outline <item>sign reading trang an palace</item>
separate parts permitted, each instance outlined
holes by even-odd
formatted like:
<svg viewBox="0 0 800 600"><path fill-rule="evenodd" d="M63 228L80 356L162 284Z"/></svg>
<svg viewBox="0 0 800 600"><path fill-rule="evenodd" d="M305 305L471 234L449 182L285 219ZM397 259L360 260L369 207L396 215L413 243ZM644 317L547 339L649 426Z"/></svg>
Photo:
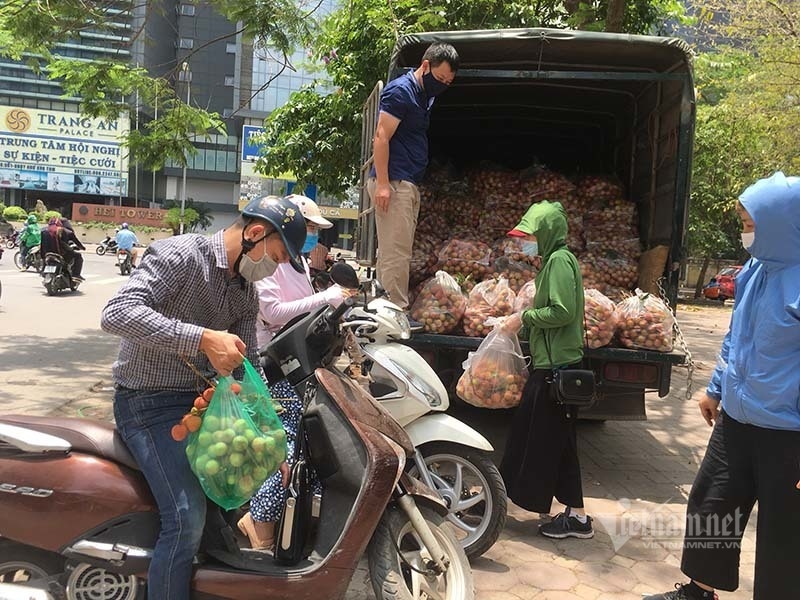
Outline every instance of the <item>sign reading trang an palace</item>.
<svg viewBox="0 0 800 600"><path fill-rule="evenodd" d="M115 121L88 118L76 113L23 108L0 105L0 188L13 188L114 196L127 195L128 164L127 153L120 143L129 131L129 120L127 116Z"/></svg>

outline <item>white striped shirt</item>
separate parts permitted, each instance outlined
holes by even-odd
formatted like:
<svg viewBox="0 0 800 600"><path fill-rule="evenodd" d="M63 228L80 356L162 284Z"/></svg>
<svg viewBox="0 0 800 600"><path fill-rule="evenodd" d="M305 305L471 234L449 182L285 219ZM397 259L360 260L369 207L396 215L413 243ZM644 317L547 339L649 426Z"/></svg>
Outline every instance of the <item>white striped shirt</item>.
<svg viewBox="0 0 800 600"><path fill-rule="evenodd" d="M138 267L102 311L101 325L103 330L121 337L119 356L112 369L115 382L122 387L139 390L201 390L208 386L184 363L184 357L202 373L212 369L204 354L198 353L203 328L227 331L238 335L246 345L248 358L257 366L257 350L255 331L258 303L254 286L248 282L242 290L238 277L230 277L222 230L210 238L195 234L187 234L155 242L149 246Z"/></svg>

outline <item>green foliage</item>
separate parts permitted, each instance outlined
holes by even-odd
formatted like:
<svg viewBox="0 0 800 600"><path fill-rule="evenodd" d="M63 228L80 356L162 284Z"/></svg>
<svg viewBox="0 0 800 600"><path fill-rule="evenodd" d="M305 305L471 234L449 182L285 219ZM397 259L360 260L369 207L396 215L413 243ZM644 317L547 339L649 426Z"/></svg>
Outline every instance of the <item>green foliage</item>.
<svg viewBox="0 0 800 600"><path fill-rule="evenodd" d="M6 206L4 203L0 202L0 215L4 215L3 214L6 208Z"/></svg>
<svg viewBox="0 0 800 600"><path fill-rule="evenodd" d="M62 214L55 210L48 210L42 215L36 214L38 222L43 223L48 223L51 218L61 218ZM30 214L35 214L34 212Z"/></svg>
<svg viewBox="0 0 800 600"><path fill-rule="evenodd" d="M739 239L741 227L733 211L736 198L754 181L778 170L795 175L800 169L800 139L796 133L800 128L800 99L796 92L800 83L800 33L791 16L800 14L800 0L777 3L767 0L731 0L723 4L712 0L707 10L731 9L731 17L725 25L710 32L737 44L736 48L718 47L712 52L700 55L695 62L695 69L698 100L695 153L689 219L689 247L691 255L741 259L746 257Z"/></svg>
<svg viewBox="0 0 800 600"><path fill-rule="evenodd" d="M386 79L386 72L396 39L403 34L431 31L508 28L513 27L565 27L570 24L588 28L602 29L609 1L601 0L586 3L543 0L536 2L512 0L371 0L350 0L343 8L329 15L321 24L310 45L312 55L321 73L319 83L292 94L287 104L272 113L265 123L266 130L261 140L269 150L257 162L256 169L268 176L276 177L290 171L301 185L314 182L326 193L343 198L346 190L357 180L360 154L362 106L377 81ZM625 31L633 33L650 32L672 15L683 17L682 6L677 0L626 0ZM322 58L331 59L323 66Z"/></svg>
<svg viewBox="0 0 800 600"><path fill-rule="evenodd" d="M27 213L22 207L16 206L8 206L3 211L3 218L9 221L24 221L27 217Z"/></svg>
<svg viewBox="0 0 800 600"><path fill-rule="evenodd" d="M180 224L181 220L180 215L180 207L174 207L167 210L163 220L165 225L173 231L173 234L178 235L180 231ZM184 213L184 231L187 232L193 228L199 219L199 215L197 211L191 208L185 208Z"/></svg>
<svg viewBox="0 0 800 600"><path fill-rule="evenodd" d="M131 162L137 162L147 169L160 169L168 160L184 167L188 157L196 152L192 142L202 141L212 134L225 134L223 121L218 114L184 104L176 95L170 83L175 72L168 72L162 77L152 77L144 70L122 61L106 60L65 59L57 55L57 45L74 39L83 31L119 35L113 21L132 17L140 5L114 0L59 0L55 3L24 0L4 0L0 5L0 55L17 60L25 59L37 71L62 84L67 96L81 97L81 112L87 116L115 120L125 112L131 112L136 91L142 112L152 114L158 104L158 119L146 123L137 131L131 131L125 143ZM293 0L267 0L254 3L249 0L212 0L211 4L234 23L242 23L239 33L289 53L294 45L307 39L309 18ZM160 18L158 3L148 3L148 18ZM129 32L132 39L144 34L142 30Z"/></svg>
<svg viewBox="0 0 800 600"><path fill-rule="evenodd" d="M212 226L214 218L212 211L208 204L194 201L192 198L187 198L184 204L185 209L191 209L197 213L197 220L187 230L193 232L200 229L207 229ZM180 208L180 202L175 200L169 200L164 203L164 209ZM185 223L185 230L187 229Z"/></svg>

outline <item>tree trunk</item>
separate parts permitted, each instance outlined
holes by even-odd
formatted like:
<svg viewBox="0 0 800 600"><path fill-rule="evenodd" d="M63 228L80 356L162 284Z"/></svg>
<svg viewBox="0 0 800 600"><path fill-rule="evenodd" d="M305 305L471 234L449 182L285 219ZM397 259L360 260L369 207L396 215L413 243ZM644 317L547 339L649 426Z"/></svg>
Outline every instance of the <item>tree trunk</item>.
<svg viewBox="0 0 800 600"><path fill-rule="evenodd" d="M694 297L696 299L700 298L702 295L707 270L710 263L710 258L706 255L702 266L696 283Z"/></svg>
<svg viewBox="0 0 800 600"><path fill-rule="evenodd" d="M608 3L605 31L618 33L623 31L624 18L625 16L626 0L609 0Z"/></svg>

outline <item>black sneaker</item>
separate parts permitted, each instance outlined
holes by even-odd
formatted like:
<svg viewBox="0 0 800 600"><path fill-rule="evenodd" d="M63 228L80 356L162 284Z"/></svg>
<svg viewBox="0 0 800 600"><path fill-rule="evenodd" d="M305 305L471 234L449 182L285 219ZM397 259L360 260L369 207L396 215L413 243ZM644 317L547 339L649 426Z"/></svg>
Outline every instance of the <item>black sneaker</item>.
<svg viewBox="0 0 800 600"><path fill-rule="evenodd" d="M571 537L583 539L588 539L594 536L591 517L587 516L586 523L582 523L579 519L566 513L559 513L551 522L543 524L539 526L539 532L544 536L549 538L560 539Z"/></svg>
<svg viewBox="0 0 800 600"><path fill-rule="evenodd" d="M699 588L690 584L675 584L675 591L671 591L660 594L644 596L642 600L719 600L715 592L703 591L704 590L697 591Z"/></svg>

